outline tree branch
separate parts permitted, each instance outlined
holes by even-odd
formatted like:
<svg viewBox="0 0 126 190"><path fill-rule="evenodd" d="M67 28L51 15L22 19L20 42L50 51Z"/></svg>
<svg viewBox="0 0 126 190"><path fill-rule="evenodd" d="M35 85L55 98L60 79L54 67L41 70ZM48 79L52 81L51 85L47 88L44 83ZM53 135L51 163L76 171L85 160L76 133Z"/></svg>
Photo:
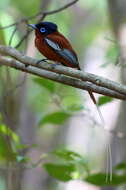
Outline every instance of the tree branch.
<svg viewBox="0 0 126 190"><path fill-rule="evenodd" d="M5 29L19 24L23 22L25 22L29 20L31 20L39 16L43 16L41 17L45 16L57 13L62 11L68 8L74 4L78 2L76 1L80 1L78 0L74 0L72 1L69 3L68 3L62 7L59 8L52 11L47 11L39 12L32 16L26 18L22 18L22 19L16 22L6 26L0 27L0 29Z"/></svg>
<svg viewBox="0 0 126 190"><path fill-rule="evenodd" d="M43 21L46 16L53 14L58 13L68 8L74 4L78 1L80 0L74 0L70 2L59 8L52 11L41 11L32 16L25 18L23 18L14 23L11 24L6 26L0 27L0 29L5 29L15 26L15 28L10 38L9 45L11 45L12 40L17 29L17 26L22 23L25 23L27 25L29 21L33 19L38 18L36 22L36 23L40 23L38 22ZM27 31L23 36L19 42L15 47L16 48L18 48L22 43L28 36L32 31L31 29L29 30L27 30Z"/></svg>
<svg viewBox="0 0 126 190"><path fill-rule="evenodd" d="M39 64L37 64L38 60L32 58L24 55L15 49L11 47L8 47L0 45L0 53L1 55L5 55L13 57L15 59L11 59L1 56L0 55L0 60L1 64L6 65L25 72L29 73L55 81L61 83L78 88L85 90L94 92L122 100L126 100L126 91L125 93L126 87L123 85L119 84L112 81L99 76L88 73L87 73L70 68L68 68L61 66L55 66L52 64L45 63L43 62ZM109 88L111 87L115 89L114 90ZM28 66L26 68L26 65L30 65Z"/></svg>
<svg viewBox="0 0 126 190"><path fill-rule="evenodd" d="M54 64L44 63L46 62L39 62L41 63L37 64L38 61L37 60L30 57L26 56L22 54L18 51L15 49L11 47L8 47L0 45L0 52L1 54L10 56L27 65L30 65L54 72L77 78L81 80L90 82L98 86L101 86L107 88L111 90L113 90L126 95L126 86L113 81L112 81L100 76L86 72L79 71L75 69L70 68L61 66L59 65L54 66Z"/></svg>

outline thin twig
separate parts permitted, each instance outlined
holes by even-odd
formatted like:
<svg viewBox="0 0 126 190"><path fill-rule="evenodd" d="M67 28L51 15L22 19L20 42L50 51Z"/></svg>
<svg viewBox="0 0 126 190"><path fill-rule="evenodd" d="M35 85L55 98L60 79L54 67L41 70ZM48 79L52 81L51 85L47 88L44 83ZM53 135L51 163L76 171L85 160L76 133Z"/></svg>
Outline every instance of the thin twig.
<svg viewBox="0 0 126 190"><path fill-rule="evenodd" d="M0 27L0 29L6 29L11 27L16 26L16 28L15 28L9 41L9 45L11 45L12 40L16 31L17 30L17 26L22 23L26 23L30 20L31 20L40 16L40 18L38 18L37 23L38 23L43 20L44 20L44 18L48 15L54 14L62 11L66 9L74 4L78 1L80 0L75 0L65 5L60 8L56 9L52 11L45 11L39 12L32 16L26 18L22 18L22 19L16 22L6 26L2 27ZM19 47L28 36L32 31L33 30L27 30L23 37L21 39L15 47L15 48L19 48Z"/></svg>
<svg viewBox="0 0 126 190"><path fill-rule="evenodd" d="M29 35L33 30L32 29L28 29L26 32L26 33L21 39L15 47L15 48L19 48L19 47L26 38L27 40L27 38ZM43 14L39 20L38 21L38 22L42 21L45 17L47 15ZM27 22L28 22L28 20L24 21Z"/></svg>
<svg viewBox="0 0 126 190"><path fill-rule="evenodd" d="M31 29L26 32L26 33L21 39L15 47L16 48L18 48L22 43L28 36L32 31Z"/></svg>
<svg viewBox="0 0 126 190"><path fill-rule="evenodd" d="M25 18L23 18L16 22L6 26L0 27L0 29L6 29L14 26L27 21L30 20L31 20L41 15L43 16L44 15L49 15L57 13L62 11L66 9L74 4L78 1L80 0L75 0L67 4L60 8L56 9L52 11L45 11L37 13L35 15Z"/></svg>
<svg viewBox="0 0 126 190"><path fill-rule="evenodd" d="M17 26L16 26L13 31L9 41L9 46L11 46L13 38L17 30Z"/></svg>

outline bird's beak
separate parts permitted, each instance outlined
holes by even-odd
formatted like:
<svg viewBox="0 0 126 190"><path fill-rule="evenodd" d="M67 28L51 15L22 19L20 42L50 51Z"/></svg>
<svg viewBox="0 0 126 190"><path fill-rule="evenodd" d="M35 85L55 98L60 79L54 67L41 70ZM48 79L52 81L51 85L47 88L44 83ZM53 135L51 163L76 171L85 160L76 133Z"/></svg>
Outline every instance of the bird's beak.
<svg viewBox="0 0 126 190"><path fill-rule="evenodd" d="M33 29L37 29L36 25L34 24L29 24L27 25L33 28Z"/></svg>

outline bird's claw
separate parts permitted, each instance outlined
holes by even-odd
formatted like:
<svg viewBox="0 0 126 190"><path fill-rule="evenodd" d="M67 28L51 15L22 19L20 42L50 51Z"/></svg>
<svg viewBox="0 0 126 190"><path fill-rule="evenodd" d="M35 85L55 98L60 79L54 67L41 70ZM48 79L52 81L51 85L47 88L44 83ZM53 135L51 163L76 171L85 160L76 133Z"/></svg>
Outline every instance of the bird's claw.
<svg viewBox="0 0 126 190"><path fill-rule="evenodd" d="M51 63L51 68L54 69L55 69L56 66L61 65L58 63Z"/></svg>
<svg viewBox="0 0 126 190"><path fill-rule="evenodd" d="M42 62L47 62L48 59L44 59L37 61L36 65L37 64L38 64Z"/></svg>

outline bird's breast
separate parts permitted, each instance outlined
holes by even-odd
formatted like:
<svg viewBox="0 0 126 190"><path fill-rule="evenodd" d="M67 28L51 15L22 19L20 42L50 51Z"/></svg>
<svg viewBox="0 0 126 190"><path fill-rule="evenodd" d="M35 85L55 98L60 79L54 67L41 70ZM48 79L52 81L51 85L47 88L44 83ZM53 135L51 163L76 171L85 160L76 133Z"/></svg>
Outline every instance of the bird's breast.
<svg viewBox="0 0 126 190"><path fill-rule="evenodd" d="M36 38L35 41L35 45L41 54L43 55L50 60L57 61L56 58L57 60L57 56L53 50L49 47L48 46L45 42L44 39L42 39Z"/></svg>
<svg viewBox="0 0 126 190"><path fill-rule="evenodd" d="M48 45L45 41L44 38L40 37L42 38L36 36L35 41L35 45L41 54L43 55L48 59L53 61L62 63L63 65L71 67L75 67L76 69L77 65L73 65L72 63L72 65L66 60L59 55L52 49Z"/></svg>

